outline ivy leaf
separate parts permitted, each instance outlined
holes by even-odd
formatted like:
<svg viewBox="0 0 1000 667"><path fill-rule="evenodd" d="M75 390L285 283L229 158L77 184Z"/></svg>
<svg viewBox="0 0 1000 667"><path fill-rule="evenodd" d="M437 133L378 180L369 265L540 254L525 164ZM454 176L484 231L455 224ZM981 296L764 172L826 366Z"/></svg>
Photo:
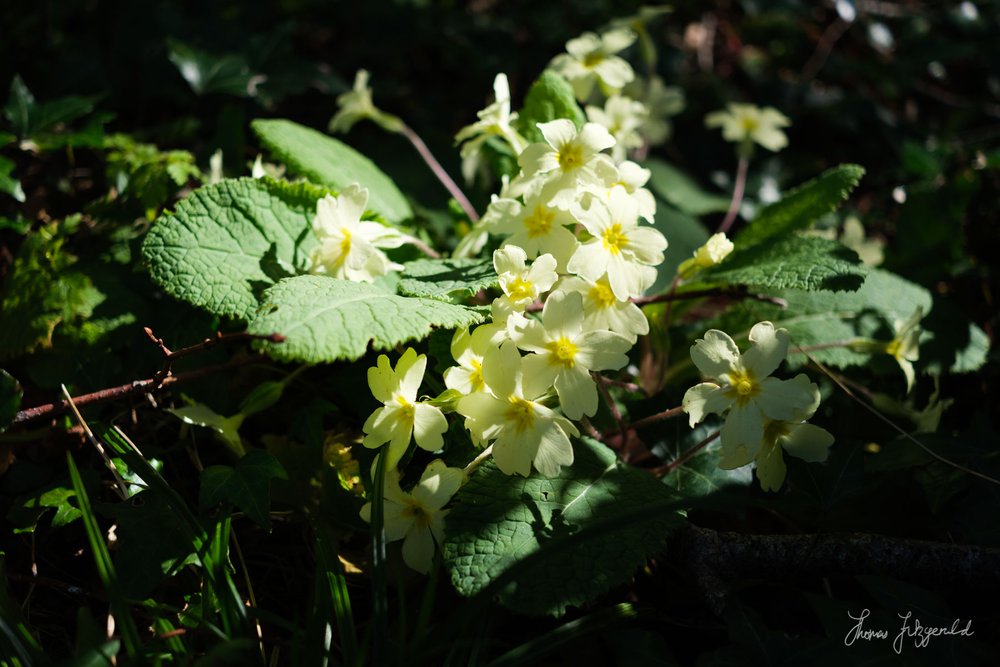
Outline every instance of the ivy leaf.
<svg viewBox="0 0 1000 667"><path fill-rule="evenodd" d="M13 177L12 174L15 167L15 163L6 157L0 156L0 193L4 193L9 195L19 202L25 202L25 195L20 181Z"/></svg>
<svg viewBox="0 0 1000 667"><path fill-rule="evenodd" d="M5 518L14 526L14 533L29 533L34 532L41 517L50 509L56 509L51 521L52 527L61 527L74 521L81 516L81 511L69 501L76 499L76 493L71 486L63 485L69 483L65 482L15 498Z"/></svg>
<svg viewBox="0 0 1000 667"><path fill-rule="evenodd" d="M20 408L23 393L18 381L4 370L0 368L0 432L3 432L7 426L12 422Z"/></svg>
<svg viewBox="0 0 1000 667"><path fill-rule="evenodd" d="M375 350L390 349L401 343L426 338L435 326L450 329L468 326L483 321L483 316L473 309L432 299L398 296L377 285L336 279L324 276L299 276L283 280L264 294L262 312L250 323L249 332L266 336L277 332L286 338L280 343L262 343L260 347L277 360L313 363L358 359L366 353L370 342Z"/></svg>
<svg viewBox="0 0 1000 667"><path fill-rule="evenodd" d="M737 245L737 249L722 262L705 270L700 277L702 281L712 284L746 285L751 288L768 290L783 289L816 290L857 290L864 281L865 271L856 253L835 241L809 236L778 236L748 247Z"/></svg>
<svg viewBox="0 0 1000 667"><path fill-rule="evenodd" d="M865 173L861 166L846 164L828 170L815 179L811 180L785 195L781 200L763 209L735 240L737 247L759 243L768 239L788 236L793 232L809 229L818 218L835 210L842 201L846 199Z"/></svg>
<svg viewBox="0 0 1000 667"><path fill-rule="evenodd" d="M38 103L19 75L15 75L11 82L8 99L3 112L19 138L28 139L57 125L71 122L91 112L97 98L69 96L43 103Z"/></svg>
<svg viewBox="0 0 1000 667"><path fill-rule="evenodd" d="M742 505L746 504L746 489L752 483L752 471L750 465L728 471L718 467L721 447L720 440L716 438L663 478L663 483L684 498L700 498L724 491L728 493ZM669 463L685 455L688 451L722 425L713 420L710 424L701 424L691 431L685 426L681 435L671 441L655 446L654 452Z"/></svg>
<svg viewBox="0 0 1000 667"><path fill-rule="evenodd" d="M414 213L406 199L391 179L370 160L347 145L323 133L287 120L273 120L257 119L250 125L266 148L279 160L288 166L291 171L316 183L339 190L352 183L359 183L369 190L369 207L389 222L397 223L413 217Z"/></svg>
<svg viewBox="0 0 1000 667"><path fill-rule="evenodd" d="M676 167L662 160L653 158L645 161L642 165L651 171L649 186L652 191L682 212L695 216L726 211L730 204L730 199L725 196L709 193L704 190L689 176Z"/></svg>
<svg viewBox="0 0 1000 667"><path fill-rule="evenodd" d="M169 53L168 58L177 68L181 75L197 95L212 93L228 94L240 97L254 97L256 93L256 84L264 78L252 72L246 60L240 56L232 54L217 55L204 52L176 40L168 40Z"/></svg>
<svg viewBox="0 0 1000 667"><path fill-rule="evenodd" d="M447 518L443 555L456 590L467 597L476 594L508 568L562 535L571 534L596 523L608 521L656 501L673 499L671 492L652 475L620 464L613 452L600 443L586 438L574 443L575 460L572 466L564 467L558 477L546 478L536 473L527 478L504 475L491 460L483 464L459 492ZM569 605L580 606L629 579L650 553L660 550L669 531L679 522L679 515L671 513L595 535L562 557L545 560L518 577L516 588L501 593L501 602L518 612L539 615L561 615Z"/></svg>
<svg viewBox="0 0 1000 667"><path fill-rule="evenodd" d="M307 270L309 252L317 243L311 228L318 199L329 191L307 183L291 183L269 179L242 178L229 180L201 188L179 203L175 212L161 216L151 229L143 245L143 254L148 262L153 279L171 295L220 315L249 320L258 308L257 296L283 276L274 274L271 264L278 263L300 273Z"/></svg>
<svg viewBox="0 0 1000 667"><path fill-rule="evenodd" d="M491 259L422 259L406 263L397 287L400 293L406 296L423 297L452 302L474 295L481 290L497 286L499 282Z"/></svg>
<svg viewBox="0 0 1000 667"><path fill-rule="evenodd" d="M538 142L544 140L536 124L563 118L571 120L580 129L587 119L577 102L572 88L565 78L551 70L545 70L532 85L516 120L516 128L528 142Z"/></svg>
<svg viewBox="0 0 1000 667"><path fill-rule="evenodd" d="M242 511L257 524L269 531L271 526L269 515L270 507L270 483L273 478L287 479L287 474L276 458L268 452L261 450L255 450L248 453L238 461L235 467L218 465L205 468L201 475L199 502L203 510L213 507L222 502L229 502Z"/></svg>

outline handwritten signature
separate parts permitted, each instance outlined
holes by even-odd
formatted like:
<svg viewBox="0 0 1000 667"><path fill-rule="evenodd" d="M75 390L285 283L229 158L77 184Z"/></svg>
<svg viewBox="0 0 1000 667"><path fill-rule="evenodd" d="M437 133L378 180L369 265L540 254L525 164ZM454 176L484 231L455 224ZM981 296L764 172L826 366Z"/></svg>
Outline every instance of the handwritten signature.
<svg viewBox="0 0 1000 667"><path fill-rule="evenodd" d="M918 618L913 617L912 612L908 611L904 614L896 614L902 621L902 625L892 642L893 650L901 655L905 639L912 639L916 648L925 648L933 637L958 635L968 637L974 635L971 618L961 627L961 619L955 619L951 626L924 626ZM847 633L844 638L844 644L849 647L859 640L866 641L889 639L889 630L868 628L864 625L871 613L866 607L857 617L848 610L848 617L857 622Z"/></svg>

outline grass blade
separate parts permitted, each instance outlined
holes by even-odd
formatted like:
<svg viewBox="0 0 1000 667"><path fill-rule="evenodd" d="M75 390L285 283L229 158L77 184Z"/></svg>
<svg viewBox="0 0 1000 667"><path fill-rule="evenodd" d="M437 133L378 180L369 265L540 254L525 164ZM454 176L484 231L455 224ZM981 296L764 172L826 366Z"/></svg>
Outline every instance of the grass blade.
<svg viewBox="0 0 1000 667"><path fill-rule="evenodd" d="M385 665L387 657L388 621L388 603L386 573L386 548L384 526L384 506L385 452L381 451L376 463L371 517L372 543L373 624L371 650L372 664L378 667Z"/></svg>
<svg viewBox="0 0 1000 667"><path fill-rule="evenodd" d="M116 621L126 653L130 660L135 661L141 653L141 644L138 631L126 602L120 591L115 570L103 539L103 534L98 524L78 470L71 454L67 452L67 462L71 480L78 502L87 537L91 547L99 577L108 596L112 613Z"/></svg>
<svg viewBox="0 0 1000 667"><path fill-rule="evenodd" d="M357 638L352 609L343 568L339 558L335 539L327 527L320 524L316 529L316 556L317 602L322 602L322 606L317 604L324 614L332 613L336 623L338 636L340 641L342 662L349 667L356 667L359 663Z"/></svg>

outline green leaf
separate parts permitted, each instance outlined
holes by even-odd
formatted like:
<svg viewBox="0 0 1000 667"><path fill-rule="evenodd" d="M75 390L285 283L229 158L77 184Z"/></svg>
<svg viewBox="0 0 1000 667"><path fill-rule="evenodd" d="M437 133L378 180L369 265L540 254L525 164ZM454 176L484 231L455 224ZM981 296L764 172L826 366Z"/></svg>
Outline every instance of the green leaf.
<svg viewBox="0 0 1000 667"><path fill-rule="evenodd" d="M665 292L669 287L681 263L691 257L695 251L709 239L709 233L698 219L661 201L657 201L657 210L654 223L654 227L663 233L669 242L664 252L664 260L657 268L657 279L654 284L647 292L652 295Z"/></svg>
<svg viewBox="0 0 1000 667"><path fill-rule="evenodd" d="M10 122L17 135L22 139L29 139L58 125L68 123L89 113L93 110L96 98L69 96L43 103L38 103L19 75L15 75L11 83L8 100L3 110L5 116Z"/></svg>
<svg viewBox="0 0 1000 667"><path fill-rule="evenodd" d="M369 189L369 208L391 223L397 223L413 217L413 212L408 202L392 180L370 160L347 145L320 132L287 120L269 120L259 119L252 122L251 127L261 140L262 144L279 160L287 165L291 171L316 183L339 190L352 183L358 183Z"/></svg>
<svg viewBox="0 0 1000 667"><path fill-rule="evenodd" d="M11 175L15 167L15 163L6 157L0 156L0 193L4 193L9 195L19 202L25 202L25 194L20 182Z"/></svg>
<svg viewBox="0 0 1000 667"><path fill-rule="evenodd" d="M0 434L13 421L20 408L23 392L17 380L4 370L0 368Z"/></svg>
<svg viewBox="0 0 1000 667"><path fill-rule="evenodd" d="M241 413L227 417L218 414L203 404L196 404L179 408L165 410L188 424L208 428L237 456L241 456L245 453L239 431L245 416Z"/></svg>
<svg viewBox="0 0 1000 667"><path fill-rule="evenodd" d="M270 509L270 483L273 478L286 479L287 475L278 460L267 451L255 450L248 453L238 461L235 467L217 465L205 468L201 475L199 502L203 509L211 508L222 502L229 502L244 512L254 522L269 531L271 526L269 515Z"/></svg>
<svg viewBox="0 0 1000 667"><path fill-rule="evenodd" d="M27 236L19 249L13 265L0 292L0 358L14 357L34 350L39 347L51 347L53 332L60 323L88 318L103 296L93 285L88 276L73 269L74 257L61 251L65 239L53 235L48 228Z"/></svg>
<svg viewBox="0 0 1000 667"><path fill-rule="evenodd" d="M712 194L705 191L689 176L676 167L662 160L654 158L644 161L643 166L651 171L648 187L656 194L683 212L695 216L727 211L730 204L730 198L722 195Z"/></svg>
<svg viewBox="0 0 1000 667"><path fill-rule="evenodd" d="M847 164L829 170L785 195L781 200L763 209L735 240L737 247L759 243L768 239L789 235L793 232L809 229L818 218L835 210L840 203L847 198L864 174L863 167Z"/></svg>
<svg viewBox="0 0 1000 667"><path fill-rule="evenodd" d="M542 123L562 118L570 119L580 129L587 119L577 102L572 88L565 78L551 70L545 70L529 89L515 126L528 142L544 141L536 123Z"/></svg>
<svg viewBox="0 0 1000 667"><path fill-rule="evenodd" d="M335 279L323 276L300 276L283 280L264 294L262 312L250 323L249 332L260 335L281 334L286 338L282 343L262 343L260 347L277 360L313 363L358 359L365 354L370 342L374 350L387 350L407 341L423 339L429 335L433 327L452 329L468 326L483 321L483 316L473 309L432 299L400 296L388 292L376 285Z"/></svg>
<svg viewBox="0 0 1000 667"><path fill-rule="evenodd" d="M481 290L497 286L499 281L491 259L460 259L421 259L405 264L397 288L400 293L406 296L423 297L451 302L455 302L474 295Z"/></svg>
<svg viewBox="0 0 1000 667"><path fill-rule="evenodd" d="M745 313L745 323L748 329L751 323L766 319L790 332L793 347L812 346L851 340L860 336L878 337L889 341L892 337L891 325L895 320L905 321L919 306L925 313L931 309L932 298L927 290L887 271L871 268L864 282L856 292L784 290L771 293L788 301L787 310L767 303L744 301L741 305L741 313ZM871 354L842 347L812 350L809 354L821 362L840 368L867 363L872 358Z"/></svg>
<svg viewBox="0 0 1000 667"><path fill-rule="evenodd" d="M80 517L80 511L70 500L75 500L76 494L74 490L64 485L56 485L42 490L35 491L28 495L17 498L13 503L7 515L7 519L15 526L14 533L34 532L38 522L45 513L51 509L56 509L51 522L52 527L60 527L71 523Z"/></svg>
<svg viewBox="0 0 1000 667"><path fill-rule="evenodd" d="M222 182L199 189L178 204L175 212L161 216L151 229L143 245L143 254L148 262L153 279L172 295L217 314L249 320L258 308L258 295L283 277L307 271L309 251L318 243L311 229L317 201L327 190L305 183L291 183L269 179L241 178Z"/></svg>
<svg viewBox="0 0 1000 667"><path fill-rule="evenodd" d="M729 470L718 468L721 447L720 442L717 438L663 478L663 483L684 498L699 498L723 491L744 490L752 483L752 471L750 466ZM715 424L714 429L702 424L668 444L663 452L657 448L656 452L668 463L679 458L718 428L720 424ZM739 498L745 503L745 494L740 494Z"/></svg>
<svg viewBox="0 0 1000 667"><path fill-rule="evenodd" d="M197 562L194 543L187 538L180 519L165 496L154 491L142 491L125 502L106 507L105 511L114 518L118 526L116 533L119 539L113 562L119 574L119 583L126 598L144 600L163 579L164 575L188 563Z"/></svg>
<svg viewBox="0 0 1000 667"><path fill-rule="evenodd" d="M441 549L455 588L464 596L474 595L520 560L545 547L547 542L637 509L654 501L671 499L672 493L651 474L621 464L613 452L603 445L587 438L574 443L575 461L553 479L534 474L528 478L504 475L491 460L482 465L457 495L446 522L446 539ZM650 554L662 549L667 532L678 522L678 515L671 513L609 532L595 534L559 559L550 559L520 574L515 588L506 588L500 597L502 603L522 613L561 615L569 605L580 606L629 579Z"/></svg>
<svg viewBox="0 0 1000 667"><path fill-rule="evenodd" d="M217 55L207 53L176 40L168 40L169 53L168 58L175 65L182 76L196 94L201 95L212 93L226 94L241 97L254 97L256 92L256 83L261 81L262 77L252 72L244 57L232 54Z"/></svg>
<svg viewBox="0 0 1000 667"><path fill-rule="evenodd" d="M865 271L856 253L835 241L809 236L772 237L763 242L748 247L739 245L724 261L705 270L699 277L703 281L711 284L746 285L754 289L855 290L864 282Z"/></svg>

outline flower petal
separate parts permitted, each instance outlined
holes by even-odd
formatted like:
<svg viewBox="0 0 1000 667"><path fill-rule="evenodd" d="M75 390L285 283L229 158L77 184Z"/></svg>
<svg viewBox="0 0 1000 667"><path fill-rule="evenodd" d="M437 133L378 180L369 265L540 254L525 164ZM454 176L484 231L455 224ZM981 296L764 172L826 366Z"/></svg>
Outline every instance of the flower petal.
<svg viewBox="0 0 1000 667"><path fill-rule="evenodd" d="M735 343L729 335L719 330L712 329L706 332L704 338L696 340L690 351L692 360L703 376L719 380L732 371L739 369L739 351Z"/></svg>
<svg viewBox="0 0 1000 667"><path fill-rule="evenodd" d="M820 399L818 387L803 373L790 380L785 380L769 377L760 382L760 392L753 399L765 416L771 419L795 422L800 422L810 418L818 406Z"/></svg>
<svg viewBox="0 0 1000 667"><path fill-rule="evenodd" d="M534 459L534 466L541 474L547 477L554 477L558 475L561 467L571 465L574 459L574 455L571 443L568 436L556 422L552 421L548 423L541 436L541 440Z"/></svg>
<svg viewBox="0 0 1000 667"><path fill-rule="evenodd" d="M595 382L586 369L580 366L575 366L560 372L555 379L554 385L560 400L560 405L564 414L571 419L578 420L583 415L591 416L596 413L598 405L598 394Z"/></svg>
<svg viewBox="0 0 1000 667"><path fill-rule="evenodd" d="M436 459L427 466L417 486L412 490L411 495L421 503L425 509L431 512L436 512L449 502L452 497L459 489L465 480L465 474L461 468L448 467L442 460Z"/></svg>
<svg viewBox="0 0 1000 667"><path fill-rule="evenodd" d="M821 462L826 460L830 447L834 441L832 434L820 427L810 424L798 424L790 427L788 434L780 443L789 454L808 462Z"/></svg>
<svg viewBox="0 0 1000 667"><path fill-rule="evenodd" d="M756 379L761 380L775 371L786 356L789 343L789 336L787 330L780 328L776 330L771 322L764 322L757 323L751 330L749 336L751 347L743 356L743 363L746 368L751 371Z"/></svg>
<svg viewBox="0 0 1000 667"><path fill-rule="evenodd" d="M537 127L549 145L557 150L575 139L577 135L577 128L571 120L563 118L544 123L538 123Z"/></svg>
<svg viewBox="0 0 1000 667"><path fill-rule="evenodd" d="M762 489L766 491L778 491L781 487L786 476L787 469L783 459L782 448L775 443L764 443L756 458L756 473Z"/></svg>
<svg viewBox="0 0 1000 667"><path fill-rule="evenodd" d="M755 456L761 445L763 438L763 422L760 410L750 401L746 405L733 404L721 432L721 445L727 459L749 462Z"/></svg>
<svg viewBox="0 0 1000 667"><path fill-rule="evenodd" d="M414 408L414 438L418 446L427 451L436 451L443 448L443 435L448 429L447 420L439 408L425 403L415 403Z"/></svg>
<svg viewBox="0 0 1000 667"><path fill-rule="evenodd" d="M422 527L414 525L407 534L403 544L402 551L403 559L407 566L423 574L427 574L431 568L434 556L434 542L429 527Z"/></svg>
<svg viewBox="0 0 1000 667"><path fill-rule="evenodd" d="M686 391L682 401L683 410L689 415L689 426L692 428L703 420L707 414L721 414L732 405L733 401L719 385L708 382L704 382L692 387Z"/></svg>

